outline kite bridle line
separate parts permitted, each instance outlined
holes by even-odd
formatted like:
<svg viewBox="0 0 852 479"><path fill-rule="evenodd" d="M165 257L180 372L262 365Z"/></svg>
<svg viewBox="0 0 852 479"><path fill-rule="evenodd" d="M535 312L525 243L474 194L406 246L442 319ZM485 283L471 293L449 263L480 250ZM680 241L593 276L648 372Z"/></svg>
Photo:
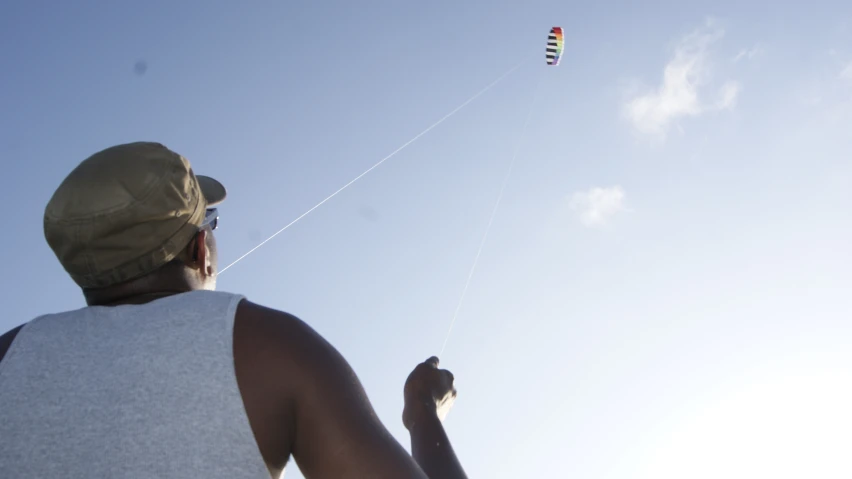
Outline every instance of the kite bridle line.
<svg viewBox="0 0 852 479"><path fill-rule="evenodd" d="M524 142L528 125L532 115L533 109L537 99L542 77L540 76L534 88L527 115L516 144L515 149L505 176L499 193L496 200L473 262L451 321L438 357L442 357L448 341L460 311L468 289L472 279L492 225L511 175L519 152Z"/></svg>

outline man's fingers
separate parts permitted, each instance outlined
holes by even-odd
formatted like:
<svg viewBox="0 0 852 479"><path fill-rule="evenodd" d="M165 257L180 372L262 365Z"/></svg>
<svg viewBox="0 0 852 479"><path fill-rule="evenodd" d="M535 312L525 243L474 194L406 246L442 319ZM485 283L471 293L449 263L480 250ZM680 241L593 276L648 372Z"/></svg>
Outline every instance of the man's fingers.
<svg viewBox="0 0 852 479"><path fill-rule="evenodd" d="M433 356L431 357L425 361L425 364L437 368L439 365L440 361L438 357L437 356Z"/></svg>

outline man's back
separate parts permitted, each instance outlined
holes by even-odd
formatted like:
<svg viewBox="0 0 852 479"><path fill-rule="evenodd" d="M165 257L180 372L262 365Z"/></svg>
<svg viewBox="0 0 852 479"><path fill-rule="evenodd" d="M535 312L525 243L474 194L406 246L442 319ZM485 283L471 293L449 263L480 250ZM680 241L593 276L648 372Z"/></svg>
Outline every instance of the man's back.
<svg viewBox="0 0 852 479"><path fill-rule="evenodd" d="M208 291L196 291L159 299L146 304L88 308L39 318L27 324L19 333L0 365L0 405L0 477L147 477L266 478L270 475L259 451L247 417L234 372L233 339L234 316L242 296Z"/></svg>

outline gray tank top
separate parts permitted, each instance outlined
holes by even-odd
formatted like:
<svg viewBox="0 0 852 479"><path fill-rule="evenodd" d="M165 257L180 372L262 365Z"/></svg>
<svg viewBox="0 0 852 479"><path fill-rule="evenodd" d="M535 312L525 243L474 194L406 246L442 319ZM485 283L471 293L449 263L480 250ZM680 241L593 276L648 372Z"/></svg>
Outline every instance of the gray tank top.
<svg viewBox="0 0 852 479"><path fill-rule="evenodd" d="M207 479L270 478L253 435L236 381L233 359L232 338L235 311L242 296L220 292L196 291L159 299L148 304L87 308L39 317L23 326L0 365L0 479L48 478L90 478L163 479L201 477Z"/></svg>

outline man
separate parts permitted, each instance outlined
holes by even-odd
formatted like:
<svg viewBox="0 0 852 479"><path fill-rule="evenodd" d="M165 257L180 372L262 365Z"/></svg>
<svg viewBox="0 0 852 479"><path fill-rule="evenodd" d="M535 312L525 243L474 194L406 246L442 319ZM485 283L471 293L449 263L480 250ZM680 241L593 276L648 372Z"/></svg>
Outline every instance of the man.
<svg viewBox="0 0 852 479"><path fill-rule="evenodd" d="M456 397L452 375L431 358L416 367L405 383L403 421L411 436L413 460L378 420L357 378L345 359L323 338L297 317L249 302L240 295L214 291L217 268L216 243L213 234L219 220L216 207L226 196L225 188L213 178L194 175L187 160L157 143L135 143L111 147L86 159L63 181L44 210L45 238L67 272L83 291L88 307L40 317L0 337L0 477L184 478L201 477L207 479L279 477L292 454L306 478L466 478L442 427L441 418Z"/></svg>

